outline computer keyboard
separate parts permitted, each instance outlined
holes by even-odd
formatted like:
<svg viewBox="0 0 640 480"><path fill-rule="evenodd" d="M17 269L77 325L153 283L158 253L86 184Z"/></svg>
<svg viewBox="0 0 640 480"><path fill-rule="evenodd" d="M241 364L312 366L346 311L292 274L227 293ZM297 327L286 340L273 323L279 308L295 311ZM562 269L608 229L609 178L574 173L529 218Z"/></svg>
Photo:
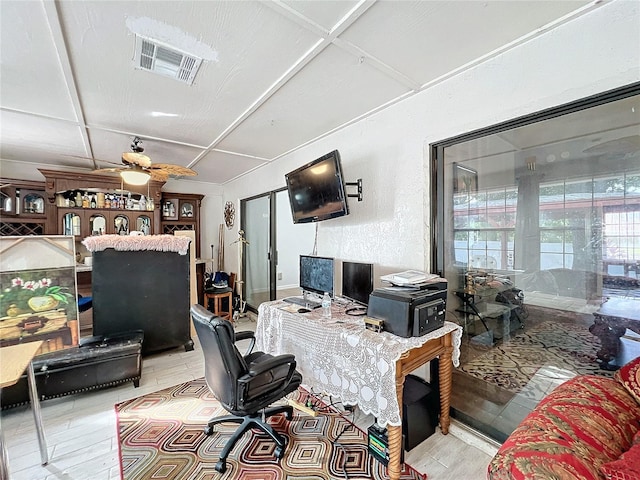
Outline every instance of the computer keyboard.
<svg viewBox="0 0 640 480"><path fill-rule="evenodd" d="M321 308L321 302L317 302L312 300L306 300L301 297L287 297L282 300L288 303L292 303L307 308L312 309Z"/></svg>

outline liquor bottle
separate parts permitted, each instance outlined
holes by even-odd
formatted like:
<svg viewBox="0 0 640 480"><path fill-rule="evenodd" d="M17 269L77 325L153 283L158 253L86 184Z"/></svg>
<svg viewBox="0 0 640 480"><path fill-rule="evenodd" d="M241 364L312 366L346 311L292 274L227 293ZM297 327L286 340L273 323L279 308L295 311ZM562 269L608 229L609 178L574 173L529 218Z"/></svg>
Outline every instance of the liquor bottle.
<svg viewBox="0 0 640 480"><path fill-rule="evenodd" d="M91 208L95 208L97 207L97 203L95 194L91 196L90 207Z"/></svg>
<svg viewBox="0 0 640 480"><path fill-rule="evenodd" d="M88 193L86 192L85 192L82 198L82 208L89 208L90 205Z"/></svg>

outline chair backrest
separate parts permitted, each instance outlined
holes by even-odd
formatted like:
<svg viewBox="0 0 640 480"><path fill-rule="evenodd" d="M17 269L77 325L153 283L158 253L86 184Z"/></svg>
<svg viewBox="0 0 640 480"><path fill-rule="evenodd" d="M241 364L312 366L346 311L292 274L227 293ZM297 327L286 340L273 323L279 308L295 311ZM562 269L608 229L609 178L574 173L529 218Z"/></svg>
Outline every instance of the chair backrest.
<svg viewBox="0 0 640 480"><path fill-rule="evenodd" d="M211 391L227 410L237 410L237 379L246 374L248 369L243 357L235 345L235 332L231 323L218 317L200 305L195 304L191 308L192 320L204 355L205 371L205 379Z"/></svg>

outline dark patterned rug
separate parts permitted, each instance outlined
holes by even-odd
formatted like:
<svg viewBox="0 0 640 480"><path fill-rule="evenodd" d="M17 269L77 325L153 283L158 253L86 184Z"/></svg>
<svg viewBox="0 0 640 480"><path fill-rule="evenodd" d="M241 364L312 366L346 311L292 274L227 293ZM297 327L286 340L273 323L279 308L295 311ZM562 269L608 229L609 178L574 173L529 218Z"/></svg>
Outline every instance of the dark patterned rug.
<svg viewBox="0 0 640 480"><path fill-rule="evenodd" d="M596 353L600 346L598 338L591 334L586 323L565 321L564 319L531 322L529 318L525 330L514 332L514 335L470 360L461 364L458 370L514 393L519 393L542 367L552 370L568 371L574 374L593 374L611 376L612 372L601 370L596 360Z"/></svg>
<svg viewBox="0 0 640 480"><path fill-rule="evenodd" d="M342 416L331 412L313 417L294 411L294 418L287 422L281 414L269 420L275 430L286 435L288 440L285 456L280 462L274 456L275 443L267 436L256 431L244 435L236 445L227 459L227 471L221 475L213 470L220 452L237 425L227 424L217 428L211 436L203 434L203 428L211 417L225 414L224 410L210 393L204 379L199 379L115 405L118 422L121 472L123 480L158 479L192 480L199 479L288 480L388 479L386 468L367 452L367 435ZM401 478L405 480L427 478L405 464ZM298 390L297 395L307 395L303 390ZM333 442L339 436L339 443Z"/></svg>

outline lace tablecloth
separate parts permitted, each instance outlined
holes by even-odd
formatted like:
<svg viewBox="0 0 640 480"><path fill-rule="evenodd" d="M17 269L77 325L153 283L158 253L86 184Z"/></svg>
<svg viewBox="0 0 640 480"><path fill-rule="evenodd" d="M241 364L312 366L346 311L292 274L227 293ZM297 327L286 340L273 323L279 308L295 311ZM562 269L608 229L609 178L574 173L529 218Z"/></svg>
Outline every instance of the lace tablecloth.
<svg viewBox="0 0 640 480"><path fill-rule="evenodd" d="M357 404L361 410L376 417L378 424L384 427L388 425L397 426L402 425L402 416L397 400L395 380L396 362L404 352L422 345L428 341L453 332L452 339L453 348L452 359L454 366L458 366L462 329L456 324L447 321L442 328L421 337L404 338L385 332L378 333L365 329L363 318L344 315L342 306L332 305L332 318L323 318L321 308L305 314L297 314L298 305L292 309L291 305L281 301L261 303L256 330L256 349L275 355L290 353L295 355L298 369L303 377L303 384L311 387L318 393L324 392L339 397L344 404Z"/></svg>

